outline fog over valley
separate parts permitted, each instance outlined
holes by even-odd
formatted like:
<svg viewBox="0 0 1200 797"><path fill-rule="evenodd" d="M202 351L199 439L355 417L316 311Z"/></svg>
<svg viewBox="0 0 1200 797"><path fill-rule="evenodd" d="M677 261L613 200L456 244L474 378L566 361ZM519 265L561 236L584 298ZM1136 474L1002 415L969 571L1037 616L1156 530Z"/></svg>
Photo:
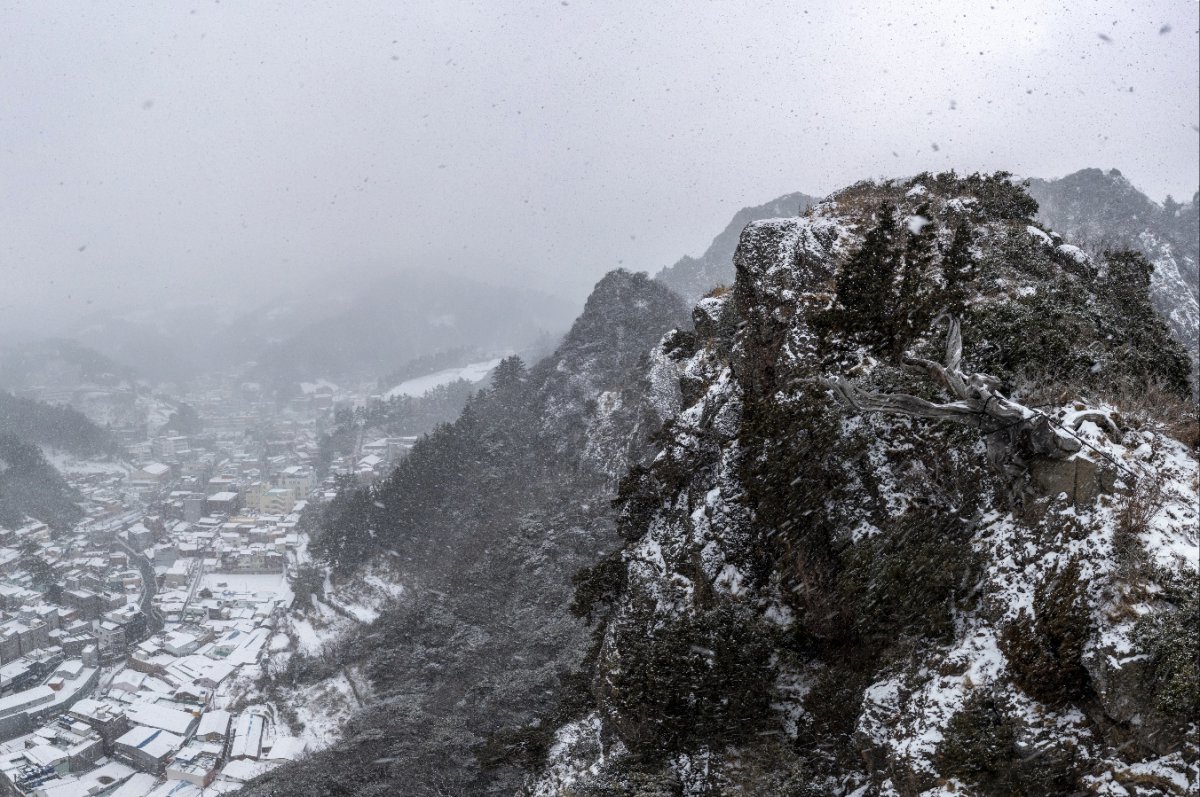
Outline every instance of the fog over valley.
<svg viewBox="0 0 1200 797"><path fill-rule="evenodd" d="M680 0L105 2L0 1L0 797L1182 797L1200 794L1200 11L1197 0L1061 3L1038 0Z"/></svg>

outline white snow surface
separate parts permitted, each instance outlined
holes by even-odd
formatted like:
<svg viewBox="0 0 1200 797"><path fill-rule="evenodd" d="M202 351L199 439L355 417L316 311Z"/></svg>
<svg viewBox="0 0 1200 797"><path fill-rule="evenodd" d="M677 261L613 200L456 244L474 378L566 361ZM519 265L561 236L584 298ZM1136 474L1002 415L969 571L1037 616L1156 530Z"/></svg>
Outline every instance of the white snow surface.
<svg viewBox="0 0 1200 797"><path fill-rule="evenodd" d="M121 462L96 460L78 457L72 454L44 446L40 448L46 459L61 473L68 474L107 474L123 476L131 471L130 466Z"/></svg>
<svg viewBox="0 0 1200 797"><path fill-rule="evenodd" d="M384 396L388 399L401 396L418 397L437 387L462 379L473 383L481 381L501 362L501 358L472 363L461 367L447 369L404 381L389 390Z"/></svg>
<svg viewBox="0 0 1200 797"><path fill-rule="evenodd" d="M339 389L337 385L325 379L318 379L312 382L300 382L300 388L303 394L308 395L315 393L318 389L327 388L335 392Z"/></svg>

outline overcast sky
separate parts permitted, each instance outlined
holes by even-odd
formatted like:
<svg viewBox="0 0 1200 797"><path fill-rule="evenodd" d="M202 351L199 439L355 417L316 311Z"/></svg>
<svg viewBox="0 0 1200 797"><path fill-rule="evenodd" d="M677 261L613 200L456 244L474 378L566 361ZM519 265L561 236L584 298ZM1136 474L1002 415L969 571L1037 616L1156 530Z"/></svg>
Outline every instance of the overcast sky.
<svg viewBox="0 0 1200 797"><path fill-rule="evenodd" d="M0 314L10 323L64 318L116 303L267 299L278 288L370 265L461 269L494 281L525 281L577 300L607 270L619 265L653 272L685 253L698 254L738 209L795 189L821 195L858 179L956 167L1055 177L1086 166L1117 167L1154 198L1191 196L1198 183L1198 8L1196 0L1169 2L753 2L433 1L55 2L0 2Z"/></svg>

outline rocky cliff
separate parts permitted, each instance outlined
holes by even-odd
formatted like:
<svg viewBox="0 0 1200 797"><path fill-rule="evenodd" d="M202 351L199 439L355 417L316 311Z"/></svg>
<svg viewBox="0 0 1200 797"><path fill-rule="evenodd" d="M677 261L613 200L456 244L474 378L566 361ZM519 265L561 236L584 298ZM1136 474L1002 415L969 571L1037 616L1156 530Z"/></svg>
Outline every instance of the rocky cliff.
<svg viewBox="0 0 1200 797"><path fill-rule="evenodd" d="M1050 230L1056 231L1096 257L1111 248L1138 250L1153 264L1152 294L1154 306L1169 323L1174 334L1190 352L1194 367L1200 354L1200 200L1200 193L1184 204L1168 198L1162 205L1150 199L1116 170L1085 169L1057 179L1030 179L1027 192L1040 204L1036 219ZM820 200L802 193L791 193L760 206L742 209L699 259L686 256L655 276L693 304L718 285L729 285L734 278L733 257L742 229L752 221L796 216Z"/></svg>
<svg viewBox="0 0 1200 797"><path fill-rule="evenodd" d="M1039 203L1039 218L1047 225L1097 255L1110 248L1132 249L1141 253L1154 265L1151 294L1155 307L1169 323L1174 334L1190 351L1194 368L1200 353L1200 194L1194 195L1190 202L1181 204L1169 198L1162 204L1156 203L1136 188L1118 170L1085 169L1055 180L1030 180L1029 192Z"/></svg>
<svg viewBox="0 0 1200 797"><path fill-rule="evenodd" d="M762 205L744 208L737 213L723 231L716 237L700 257L684 256L673 265L662 269L654 278L681 295L690 306L699 300L717 285L729 285L733 278L732 263L733 255L743 228L753 221L799 215L820 200L803 193L796 192L784 195Z"/></svg>
<svg viewBox="0 0 1200 797"><path fill-rule="evenodd" d="M1040 226L1030 197L1004 177L924 175L901 183L864 183L835 194L802 217L752 223L740 234L733 289L698 303L693 334L667 336L655 356L675 364L682 401L651 462L632 468L619 489L621 550L581 576L575 611L595 623L598 642L587 660L588 707L558 729L533 795L900 795L1195 794L1197 686L1197 431L1187 392L1187 359L1149 305L1150 264L1136 253L1094 258ZM961 319L961 350L945 336ZM998 424L996 407L1012 409L1014 422ZM1058 452L1038 444L1046 435L1062 441Z"/></svg>

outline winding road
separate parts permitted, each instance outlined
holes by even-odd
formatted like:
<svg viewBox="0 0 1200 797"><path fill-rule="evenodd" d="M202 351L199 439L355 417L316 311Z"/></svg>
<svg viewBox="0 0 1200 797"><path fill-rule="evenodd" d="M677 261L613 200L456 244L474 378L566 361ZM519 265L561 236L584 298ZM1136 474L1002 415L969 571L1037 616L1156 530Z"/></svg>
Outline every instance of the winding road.
<svg viewBox="0 0 1200 797"><path fill-rule="evenodd" d="M141 609L147 620L147 627L151 635L160 632L164 626L164 620L153 604L153 598L156 593L156 578L153 565L144 553L137 551L118 535L114 538L117 544L136 564L141 574L144 588L144 592L141 603Z"/></svg>

